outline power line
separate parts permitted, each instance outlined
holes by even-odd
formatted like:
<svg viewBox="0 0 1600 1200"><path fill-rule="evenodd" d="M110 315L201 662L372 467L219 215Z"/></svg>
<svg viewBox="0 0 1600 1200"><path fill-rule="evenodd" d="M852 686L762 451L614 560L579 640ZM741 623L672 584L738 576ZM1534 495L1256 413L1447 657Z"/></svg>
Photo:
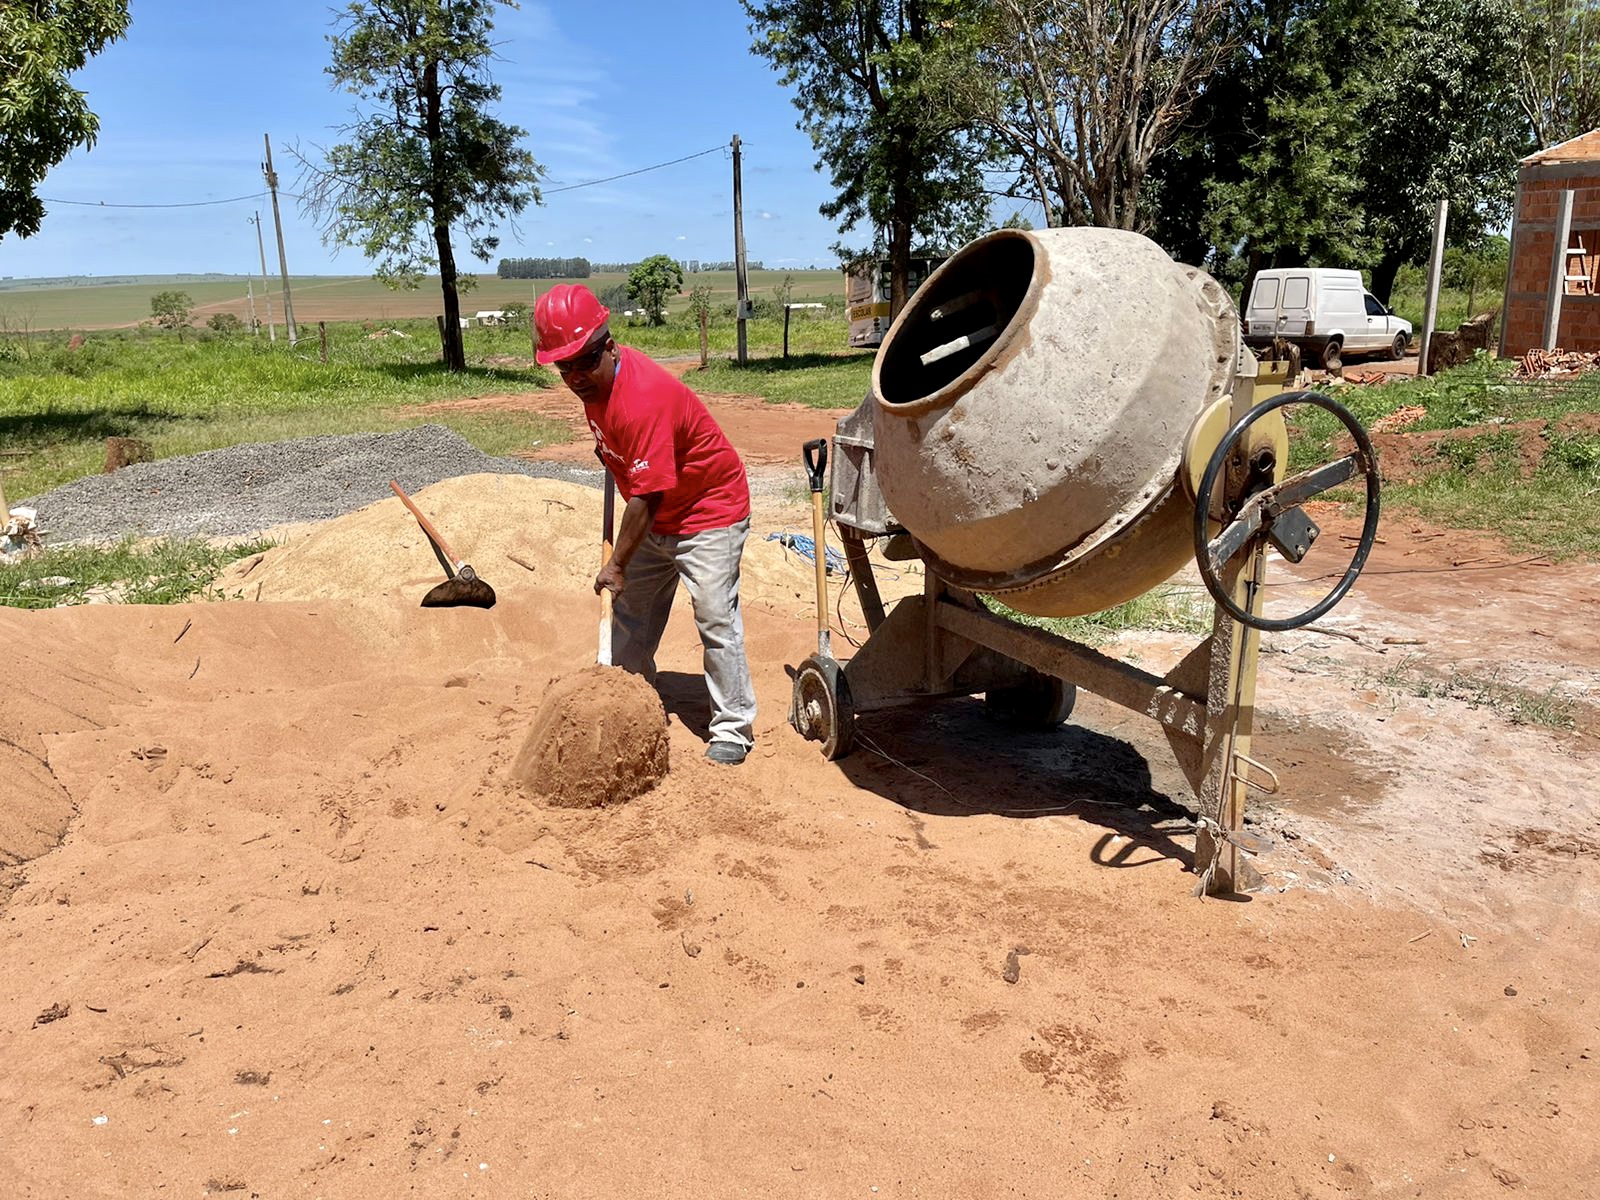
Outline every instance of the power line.
<svg viewBox="0 0 1600 1200"><path fill-rule="evenodd" d="M686 156L604 178L552 188L541 189L543 195L549 195L610 182L648 172L726 150L725 146L719 145Z"/></svg>
<svg viewBox="0 0 1600 1200"><path fill-rule="evenodd" d="M172 203L151 203L141 204L115 203L103 201L79 201L39 197L45 203L97 207L131 209L159 209L186 208L227 204L260 199L268 193L259 192L243 196L218 200Z"/></svg>
<svg viewBox="0 0 1600 1200"><path fill-rule="evenodd" d="M259 192L237 197L215 200L169 203L118 203L102 201L82 201L39 197L44 203L92 207L127 209L174 209L221 205L263 199L268 192ZM727 147L719 145L692 154L607 177L541 190L545 196L611 182L664 168L719 152L725 152ZM284 192L279 194L296 200L300 197Z"/></svg>

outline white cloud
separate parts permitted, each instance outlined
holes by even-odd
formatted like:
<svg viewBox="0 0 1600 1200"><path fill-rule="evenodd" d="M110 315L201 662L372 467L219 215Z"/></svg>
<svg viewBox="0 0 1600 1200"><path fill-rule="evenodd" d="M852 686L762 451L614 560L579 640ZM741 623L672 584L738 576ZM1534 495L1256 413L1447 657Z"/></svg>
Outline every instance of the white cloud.
<svg viewBox="0 0 1600 1200"><path fill-rule="evenodd" d="M758 214L760 219L765 220L773 219L773 214L764 210Z"/></svg>
<svg viewBox="0 0 1600 1200"><path fill-rule="evenodd" d="M594 240L590 237L585 237L581 240L586 244L592 244Z"/></svg>
<svg viewBox="0 0 1600 1200"><path fill-rule="evenodd" d="M687 235L678 235L676 239L681 242L687 240Z"/></svg>

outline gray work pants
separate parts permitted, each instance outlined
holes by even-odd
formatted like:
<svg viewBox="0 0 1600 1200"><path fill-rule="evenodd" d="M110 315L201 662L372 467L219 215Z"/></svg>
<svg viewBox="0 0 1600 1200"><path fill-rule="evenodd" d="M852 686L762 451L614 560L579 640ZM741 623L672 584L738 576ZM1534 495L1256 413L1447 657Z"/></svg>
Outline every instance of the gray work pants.
<svg viewBox="0 0 1600 1200"><path fill-rule="evenodd" d="M738 600L741 557L751 521L747 518L731 526L687 535L648 534L626 567L624 589L614 600L612 643L614 665L655 680L655 654L667 624L678 583L682 580L692 601L696 626L704 648L704 670L711 703L710 739L752 746L756 702L745 650L743 625Z"/></svg>

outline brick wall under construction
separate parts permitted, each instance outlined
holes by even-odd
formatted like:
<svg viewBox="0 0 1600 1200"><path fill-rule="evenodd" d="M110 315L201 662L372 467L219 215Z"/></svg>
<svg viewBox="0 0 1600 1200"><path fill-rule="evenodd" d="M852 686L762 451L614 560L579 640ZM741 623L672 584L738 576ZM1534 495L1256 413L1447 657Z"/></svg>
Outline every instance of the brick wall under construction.
<svg viewBox="0 0 1600 1200"><path fill-rule="evenodd" d="M1563 289L1555 347L1567 350L1600 351L1600 164L1599 160L1585 163L1525 163L1520 171L1504 312L1502 355L1518 357L1530 349L1545 347L1545 326L1551 282L1554 245L1561 194L1568 189L1573 192L1568 249L1583 248L1583 254L1567 257L1556 286ZM1567 280L1568 274L1583 276L1582 280Z"/></svg>

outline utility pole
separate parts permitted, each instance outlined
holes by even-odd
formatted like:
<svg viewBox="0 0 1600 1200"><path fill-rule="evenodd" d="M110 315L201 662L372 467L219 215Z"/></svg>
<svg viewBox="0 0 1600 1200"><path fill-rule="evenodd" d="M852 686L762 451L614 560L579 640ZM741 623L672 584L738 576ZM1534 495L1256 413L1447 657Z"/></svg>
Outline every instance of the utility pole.
<svg viewBox="0 0 1600 1200"><path fill-rule="evenodd" d="M253 295L253 282L247 278L247 306L252 335L258 338L259 334L259 323Z"/></svg>
<svg viewBox="0 0 1600 1200"><path fill-rule="evenodd" d="M747 364L747 319L749 315L748 280L742 211L741 141L739 135L735 134L732 139L734 237L736 288L737 348L737 362L741 365Z"/></svg>
<svg viewBox="0 0 1600 1200"><path fill-rule="evenodd" d="M270 293L259 210L254 213L253 223L257 230L261 269L263 280L263 291L269 329L269 341L274 344L276 340L275 326L270 298Z"/></svg>
<svg viewBox="0 0 1600 1200"><path fill-rule="evenodd" d="M287 335L290 348L295 348L297 341L297 331L292 306L292 302L277 192L277 178L272 162L269 135L264 134L265 152L264 173L271 195L278 249Z"/></svg>

